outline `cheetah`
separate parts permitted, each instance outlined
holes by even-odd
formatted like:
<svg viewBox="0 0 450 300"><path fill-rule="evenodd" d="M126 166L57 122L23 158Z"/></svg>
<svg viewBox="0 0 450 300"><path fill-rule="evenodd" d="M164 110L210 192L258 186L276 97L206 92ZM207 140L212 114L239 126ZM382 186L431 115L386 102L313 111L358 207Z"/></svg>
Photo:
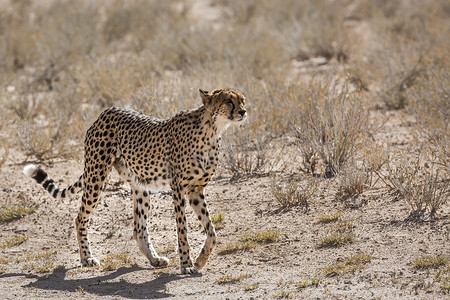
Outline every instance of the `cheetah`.
<svg viewBox="0 0 450 300"><path fill-rule="evenodd" d="M204 194L205 188L215 171L218 161L220 136L229 125L242 123L247 117L244 94L236 89L222 88L210 92L199 89L203 105L195 109L180 112L171 118L163 120L153 118L129 109L112 107L102 112L98 118L87 131L85 136L84 171L78 181L64 189L58 188L55 183L42 168L32 164L24 167L24 174L31 177L56 199L66 198L82 190L81 206L75 221L79 251L82 266L99 265L99 260L92 256L88 236L89 218L97 204L107 176L114 167L122 179L130 183L132 197L134 205L133 213L134 221L133 237L137 242L139 248L153 267L166 267L170 260L157 254L148 236L147 221L150 204L150 192L166 187L171 189L176 218L177 232L177 240L181 271L184 274L195 274L204 267L216 243L216 233L209 214ZM203 227L206 237L200 253L194 264L190 256L185 213L186 197Z"/></svg>

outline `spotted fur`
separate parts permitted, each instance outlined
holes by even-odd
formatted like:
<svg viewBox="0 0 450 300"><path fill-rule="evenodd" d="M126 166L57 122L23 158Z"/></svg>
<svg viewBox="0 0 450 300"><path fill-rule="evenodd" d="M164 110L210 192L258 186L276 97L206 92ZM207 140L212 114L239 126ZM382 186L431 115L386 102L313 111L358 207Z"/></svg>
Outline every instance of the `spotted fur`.
<svg viewBox="0 0 450 300"><path fill-rule="evenodd" d="M204 190L216 168L218 161L220 134L231 124L239 124L246 118L245 97L240 91L228 88L214 90L210 93L199 89L203 105L196 109L181 112L169 119L159 120L128 109L113 107L105 110L87 131L85 139L85 160L84 173L77 182L64 189L59 189L45 171L35 165L29 165L24 168L24 173L33 178L47 190L54 198L61 199L67 197L82 189L83 193L80 209L75 221L82 266L98 265L99 261L91 254L88 238L88 226L89 218L97 204L106 178L113 166L122 178L130 183L134 207L134 235L140 250L149 260L152 266L163 267L168 264L168 259L157 254L148 237L147 220L150 203L149 192L168 186L172 191L177 223L178 249L182 273L196 273L205 265L216 242L216 235L205 200ZM206 237L201 251L194 264L191 259L188 241L185 212L186 197L204 228Z"/></svg>

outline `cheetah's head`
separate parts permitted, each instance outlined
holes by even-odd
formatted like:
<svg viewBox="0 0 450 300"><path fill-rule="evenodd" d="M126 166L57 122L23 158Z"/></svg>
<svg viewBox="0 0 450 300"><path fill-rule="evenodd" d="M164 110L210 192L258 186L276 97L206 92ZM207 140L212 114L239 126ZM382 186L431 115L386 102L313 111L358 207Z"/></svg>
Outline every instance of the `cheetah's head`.
<svg viewBox="0 0 450 300"><path fill-rule="evenodd" d="M200 94L204 105L207 111L211 113L212 116L216 118L217 126L221 129L225 129L229 125L242 123L247 117L247 112L245 108L245 97L243 93L235 89L229 88L221 88L210 92L199 89Z"/></svg>

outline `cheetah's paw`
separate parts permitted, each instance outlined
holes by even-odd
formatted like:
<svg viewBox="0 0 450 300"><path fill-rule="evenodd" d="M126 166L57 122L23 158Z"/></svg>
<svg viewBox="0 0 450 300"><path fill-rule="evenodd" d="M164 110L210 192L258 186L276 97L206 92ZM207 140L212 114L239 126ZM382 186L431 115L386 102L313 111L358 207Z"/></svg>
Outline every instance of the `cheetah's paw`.
<svg viewBox="0 0 450 300"><path fill-rule="evenodd" d="M151 261L151 265L156 268L163 268L169 265L169 259L165 257L158 257L153 261Z"/></svg>
<svg viewBox="0 0 450 300"><path fill-rule="evenodd" d="M82 267L86 267L99 266L100 264L99 260L97 258L93 257L87 257L89 258L82 259Z"/></svg>
<svg viewBox="0 0 450 300"><path fill-rule="evenodd" d="M191 274L196 275L194 274L199 274L199 272L196 267L191 266L189 267L181 267L181 273L184 274Z"/></svg>

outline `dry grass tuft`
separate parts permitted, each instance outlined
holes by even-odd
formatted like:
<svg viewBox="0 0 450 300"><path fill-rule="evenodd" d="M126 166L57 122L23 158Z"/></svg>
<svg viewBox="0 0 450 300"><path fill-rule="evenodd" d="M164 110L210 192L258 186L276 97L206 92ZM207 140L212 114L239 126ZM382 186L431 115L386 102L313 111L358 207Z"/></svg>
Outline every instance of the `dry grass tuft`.
<svg viewBox="0 0 450 300"><path fill-rule="evenodd" d="M342 232L335 232L322 237L317 245L317 248L324 248L339 247L348 244L355 243L356 239L352 233Z"/></svg>
<svg viewBox="0 0 450 300"><path fill-rule="evenodd" d="M243 236L240 240L241 243L252 242L258 244L265 244L277 242L278 238L282 236L282 234L277 231L271 230L267 230L269 231L264 231L248 233Z"/></svg>
<svg viewBox="0 0 450 300"><path fill-rule="evenodd" d="M318 221L320 223L325 223L325 224L339 221L340 219L341 221L342 213L340 210L336 212L331 214L324 214L319 216Z"/></svg>
<svg viewBox="0 0 450 300"><path fill-rule="evenodd" d="M365 269L365 265L371 261L373 257L368 254L359 254L357 255L352 255L343 259L343 260L339 261L335 264L333 264L321 269L325 277L330 277L343 274L344 273L355 272L353 271Z"/></svg>
<svg viewBox="0 0 450 300"><path fill-rule="evenodd" d="M420 269L438 268L442 266L444 266L449 262L449 258L443 255L439 255L435 256L421 257L412 261L411 263L415 268Z"/></svg>
<svg viewBox="0 0 450 300"><path fill-rule="evenodd" d="M293 181L283 185L278 183L278 181L274 175L273 180L271 188L271 192L275 199L282 208L287 208L297 206L303 206L308 207L309 202L316 192L318 185L318 183L316 179L308 177L305 184L300 185L300 183Z"/></svg>
<svg viewBox="0 0 450 300"><path fill-rule="evenodd" d="M31 206L23 204L17 204L19 205L5 206L0 208L0 223L9 222L14 220L19 219L27 215L36 211L37 207L35 206Z"/></svg>
<svg viewBox="0 0 450 300"><path fill-rule="evenodd" d="M216 229L223 229L224 227L224 223L225 217L223 213L221 212L219 212L215 215L211 215L211 221L212 221L215 228Z"/></svg>
<svg viewBox="0 0 450 300"><path fill-rule="evenodd" d="M255 290L259 288L259 284L257 283L249 285L247 285L242 287L243 291L246 291L244 292Z"/></svg>
<svg viewBox="0 0 450 300"><path fill-rule="evenodd" d="M24 261L26 262L24 266L23 267L24 270L33 271L39 273L47 273L51 272L55 269L55 265L53 260L54 256L55 258L56 252L52 252L46 251L48 252L44 252L36 254L27 254L24 259L19 259L20 261Z"/></svg>
<svg viewBox="0 0 450 300"><path fill-rule="evenodd" d="M272 243L276 242L282 234L276 231L270 230L268 231L254 232L246 234L242 237L236 242L227 243L224 247L220 248L218 252L219 255L225 255L234 253L242 251L246 251L257 247L260 245Z"/></svg>
<svg viewBox="0 0 450 300"><path fill-rule="evenodd" d="M2 249L11 248L15 246L17 246L27 241L28 239L28 237L21 235L17 236L16 236L10 239L7 239L3 241L0 247Z"/></svg>
<svg viewBox="0 0 450 300"><path fill-rule="evenodd" d="M304 106L296 126L298 146L303 159L306 171L313 173L317 168L317 162L316 157L320 158L324 166L323 175L327 178L332 177L339 173L346 167L348 162L355 158L362 148L363 144L367 139L369 131L367 121L368 113L361 104L362 101L360 93L350 91L350 86L346 83L340 84L337 82L332 82L327 86L320 83L313 83L310 87L304 101Z"/></svg>
<svg viewBox="0 0 450 300"><path fill-rule="evenodd" d="M103 271L113 271L118 269L118 268L133 264L133 260L130 257L129 253L127 252L122 252L124 253L112 254L105 257L101 260L101 267Z"/></svg>
<svg viewBox="0 0 450 300"><path fill-rule="evenodd" d="M251 275L247 274L241 274L236 276L228 275L223 276L215 280L215 283L220 284L233 284L238 282L244 279L251 277Z"/></svg>
<svg viewBox="0 0 450 300"><path fill-rule="evenodd" d="M308 279L308 278L305 279L295 283L295 285L297 289L301 289L313 286L316 287L320 285L321 279L317 277L313 277L312 279Z"/></svg>
<svg viewBox="0 0 450 300"><path fill-rule="evenodd" d="M407 202L411 209L411 213L409 218L433 218L439 209L449 201L450 193L450 180L445 173L445 168L443 169L440 164L433 161L429 163L427 162L423 163L420 156L415 160L411 160L406 157L395 167L390 167L387 175L381 173L380 176L387 185L393 190L399 193Z"/></svg>

